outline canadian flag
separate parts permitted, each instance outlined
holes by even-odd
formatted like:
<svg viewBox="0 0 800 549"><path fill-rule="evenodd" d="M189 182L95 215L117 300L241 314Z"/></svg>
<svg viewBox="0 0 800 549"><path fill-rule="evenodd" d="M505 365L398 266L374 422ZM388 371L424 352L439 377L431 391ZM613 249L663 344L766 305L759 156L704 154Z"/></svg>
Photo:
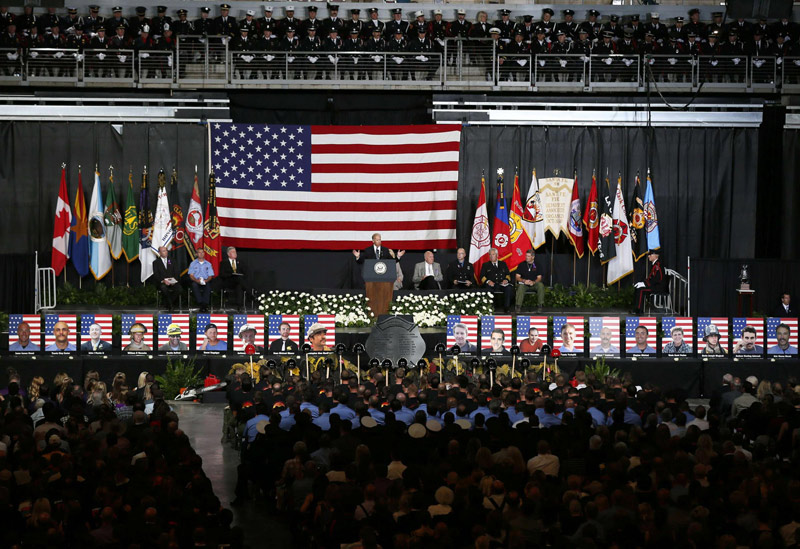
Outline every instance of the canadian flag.
<svg viewBox="0 0 800 549"><path fill-rule="evenodd" d="M69 246L71 215L72 217L66 181L65 167L62 166L60 188L55 213L51 261L51 265L57 277L62 272L67 262L69 255Z"/></svg>

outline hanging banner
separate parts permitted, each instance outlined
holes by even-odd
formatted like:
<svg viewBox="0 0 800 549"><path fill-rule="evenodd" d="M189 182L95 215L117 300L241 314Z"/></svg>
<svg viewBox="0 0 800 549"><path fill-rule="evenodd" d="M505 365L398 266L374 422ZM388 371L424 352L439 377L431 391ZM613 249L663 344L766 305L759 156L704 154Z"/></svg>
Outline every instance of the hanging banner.
<svg viewBox="0 0 800 549"><path fill-rule="evenodd" d="M571 209L574 180L569 178L553 177L538 180L544 229L550 232L557 239L562 232L567 236Z"/></svg>

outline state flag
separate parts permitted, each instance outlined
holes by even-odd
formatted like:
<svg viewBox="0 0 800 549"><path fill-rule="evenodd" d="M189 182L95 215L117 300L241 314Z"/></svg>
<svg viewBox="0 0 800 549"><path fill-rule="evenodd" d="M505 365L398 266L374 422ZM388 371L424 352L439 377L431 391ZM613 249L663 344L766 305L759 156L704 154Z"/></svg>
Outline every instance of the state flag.
<svg viewBox="0 0 800 549"><path fill-rule="evenodd" d="M222 248L220 229L220 224L217 212L215 178L213 172L209 175L209 188L206 207L203 236L203 246L206 256L206 260L212 264L215 273L219 273L219 266L222 256L221 252Z"/></svg>
<svg viewBox="0 0 800 549"><path fill-rule="evenodd" d="M545 226L540 192L535 168L532 172L532 180L529 188L523 213L523 225L532 243L534 250L545 244Z"/></svg>
<svg viewBox="0 0 800 549"><path fill-rule="evenodd" d="M90 269L96 280L102 279L110 272L112 267L109 243L106 236L105 208L102 195L99 172L95 170L94 186L89 209L89 213L90 257Z"/></svg>
<svg viewBox="0 0 800 549"><path fill-rule="evenodd" d="M600 204L598 233L599 237L598 242L599 257L602 264L607 263L616 256L616 248L614 240L614 223L613 218L614 204L611 199L609 178L606 177L602 188L603 194Z"/></svg>
<svg viewBox="0 0 800 549"><path fill-rule="evenodd" d="M651 250L657 250L661 248L658 218L654 198L651 176L648 169L647 186L645 191L644 204L644 210L646 218L647 247Z"/></svg>
<svg viewBox="0 0 800 549"><path fill-rule="evenodd" d="M109 175L109 180L104 210L104 220L106 228L106 236L112 258L116 260L120 258L122 254L123 218L117 201L114 187L113 168L112 168Z"/></svg>
<svg viewBox="0 0 800 549"><path fill-rule="evenodd" d="M70 235L70 251L69 255L73 265L80 277L86 276L89 272L89 248L88 221L85 198L82 183L82 176L79 168L78 178L78 182L71 222Z"/></svg>
<svg viewBox="0 0 800 549"><path fill-rule="evenodd" d="M139 197L138 223L139 231L139 258L141 265L141 281L144 283L153 273L153 268L152 264L158 254L152 247L153 213L150 208L149 202L148 177L146 166L142 175L142 179Z"/></svg>
<svg viewBox="0 0 800 549"><path fill-rule="evenodd" d="M509 231L511 242L511 255L507 262L508 270L515 270L519 264L525 261L525 256L527 251L532 248L532 243L523 225L523 207L521 201L518 176L515 172L514 186L511 209L509 215Z"/></svg>
<svg viewBox="0 0 800 549"><path fill-rule="evenodd" d="M624 203L622 189L622 181L621 176L618 179L613 212L613 227L614 241L616 248L616 256L609 261L607 273L607 284L612 285L633 272L633 257L629 232L628 220Z"/></svg>
<svg viewBox="0 0 800 549"><path fill-rule="evenodd" d="M133 175L132 170L129 173L129 183L127 191L124 214L124 223L122 231L122 249L128 263L132 262L138 258L140 245L140 236L138 224L138 214L132 182Z"/></svg>
<svg viewBox="0 0 800 549"><path fill-rule="evenodd" d="M637 261L647 254L648 251L646 225L646 217L644 209L644 203L642 199L642 190L641 182L638 172L635 179L634 192L630 207L628 209L631 244L634 261Z"/></svg>

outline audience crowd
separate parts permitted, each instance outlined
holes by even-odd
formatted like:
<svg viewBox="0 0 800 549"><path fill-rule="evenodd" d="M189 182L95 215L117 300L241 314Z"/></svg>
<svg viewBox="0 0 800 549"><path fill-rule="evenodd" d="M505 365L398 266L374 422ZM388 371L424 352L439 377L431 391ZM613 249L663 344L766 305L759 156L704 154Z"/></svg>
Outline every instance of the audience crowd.
<svg viewBox="0 0 800 549"><path fill-rule="evenodd" d="M0 515L0 547L148 547L171 548L227 545L237 547L242 545L241 531L233 526L233 512L222 508L202 467L203 463L180 428L178 416L170 408L152 375L145 372L130 385L124 373L117 373L108 387L96 371L88 373L82 383L59 373L52 382L36 376L28 387L21 387L19 374L10 370L8 386L0 391Z"/></svg>
<svg viewBox="0 0 800 549"><path fill-rule="evenodd" d="M290 528L298 547L720 547L796 547L800 536L800 473L796 466L800 449L800 385L792 379L786 385L727 375L706 405L690 404L682 390L634 385L630 377L598 379L579 371L571 381L560 375L552 382L542 382L531 372L523 379L502 377L492 386L488 378L421 376L398 369L388 385L380 373L358 380L346 370L337 384L312 373L311 381L295 378L283 382L264 367L255 381L242 370L229 376L228 396L232 413L225 435L242 438L241 461L234 506L262 502Z"/></svg>

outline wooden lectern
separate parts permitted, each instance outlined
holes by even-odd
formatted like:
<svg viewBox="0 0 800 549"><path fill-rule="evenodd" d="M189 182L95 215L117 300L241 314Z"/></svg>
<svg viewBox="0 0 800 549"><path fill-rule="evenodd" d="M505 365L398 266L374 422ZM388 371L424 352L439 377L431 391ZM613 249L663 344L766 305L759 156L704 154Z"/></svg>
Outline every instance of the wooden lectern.
<svg viewBox="0 0 800 549"><path fill-rule="evenodd" d="M362 275L365 282L365 292L369 301L368 304L373 313L376 317L387 314L392 299L394 283L396 279L396 263L394 259L386 260L367 259L363 262Z"/></svg>

